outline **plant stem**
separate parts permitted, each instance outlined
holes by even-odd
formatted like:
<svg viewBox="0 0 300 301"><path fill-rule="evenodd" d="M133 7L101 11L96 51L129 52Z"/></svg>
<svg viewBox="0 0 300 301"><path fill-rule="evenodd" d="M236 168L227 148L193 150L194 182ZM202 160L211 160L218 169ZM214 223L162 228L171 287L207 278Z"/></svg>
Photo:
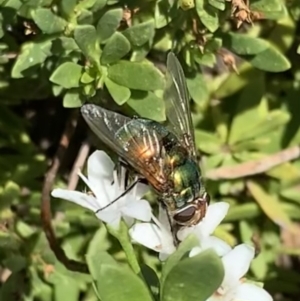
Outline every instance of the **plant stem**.
<svg viewBox="0 0 300 301"><path fill-rule="evenodd" d="M119 227L119 229L115 229L109 226L107 226L108 232L112 235L117 238L121 245L126 255L129 264L133 271L137 274L141 274L141 270L138 262L132 245L128 234L128 229L126 225L123 221L121 221Z"/></svg>

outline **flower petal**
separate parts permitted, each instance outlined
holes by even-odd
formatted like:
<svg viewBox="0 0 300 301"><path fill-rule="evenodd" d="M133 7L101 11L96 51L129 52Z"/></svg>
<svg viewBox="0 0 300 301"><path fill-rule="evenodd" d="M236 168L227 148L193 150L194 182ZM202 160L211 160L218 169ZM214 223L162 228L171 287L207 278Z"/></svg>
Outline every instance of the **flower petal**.
<svg viewBox="0 0 300 301"><path fill-rule="evenodd" d="M154 224L150 223L138 223L133 226L133 227L129 229L129 234L133 240L133 241L145 246L155 251L160 252L162 248L161 242L161 232L158 226Z"/></svg>
<svg viewBox="0 0 300 301"><path fill-rule="evenodd" d="M136 201L128 202L127 203L127 204L121 208L121 210L123 214L136 219L143 221L150 221L152 212L151 211L151 207L148 201L144 200L134 200Z"/></svg>
<svg viewBox="0 0 300 301"><path fill-rule="evenodd" d="M159 254L159 259L160 261L164 261L169 257L171 253L167 253L161 252Z"/></svg>
<svg viewBox="0 0 300 301"><path fill-rule="evenodd" d="M235 297L232 301L272 301L273 299L269 293L265 290L262 288L251 283L247 283L245 282L240 285L236 288Z"/></svg>
<svg viewBox="0 0 300 301"><path fill-rule="evenodd" d="M227 213L229 208L229 204L225 202L219 202L208 206L207 212L205 216L201 222L196 226L197 230L194 231L199 231L199 235L202 236L207 236L213 233L214 231L224 218L225 217Z"/></svg>
<svg viewBox="0 0 300 301"><path fill-rule="evenodd" d="M52 197L63 199L72 202L85 208L93 211L94 212L98 209L98 205L97 201L94 196L88 195L84 193L77 191L61 189L54 189L51 193Z"/></svg>
<svg viewBox="0 0 300 301"><path fill-rule="evenodd" d="M225 272L225 276L223 282L223 286L231 286L236 284L246 273L249 269L251 262L253 259L255 254L255 250L252 246L245 244L240 244L234 248L229 252L222 258L223 263Z"/></svg>
<svg viewBox="0 0 300 301"><path fill-rule="evenodd" d="M109 197L106 191L105 187L103 187L103 184L100 180L99 183L94 183L90 181L87 177L80 172L78 172L79 177L82 179L82 180L89 188L93 193L95 196L95 200L97 209L99 209L103 207L109 203Z"/></svg>
<svg viewBox="0 0 300 301"><path fill-rule="evenodd" d="M189 254L189 257L192 257L197 255L203 251L203 250L202 248L197 246L197 247L192 248Z"/></svg>
<svg viewBox="0 0 300 301"><path fill-rule="evenodd" d="M134 197L138 199L142 198L149 190L150 189L148 185L142 183L138 183L134 188L133 193L134 193Z"/></svg>
<svg viewBox="0 0 300 301"><path fill-rule="evenodd" d="M112 180L113 178L113 174L114 164L110 157L103 151L95 151L89 156L87 164L87 169L88 177L90 181L97 182L102 178L106 178Z"/></svg>
<svg viewBox="0 0 300 301"><path fill-rule="evenodd" d="M121 213L117 210L113 210L109 208L102 211L97 212L96 214L97 218L107 223L115 228L117 228L119 225L121 217Z"/></svg>
<svg viewBox="0 0 300 301"><path fill-rule="evenodd" d="M217 255L221 257L231 251L231 249L230 245L226 243L226 242L219 238L214 236L209 236L201 241L200 244L202 249L205 250L211 248L217 253Z"/></svg>
<svg viewBox="0 0 300 301"><path fill-rule="evenodd" d="M187 239L187 236L195 231L197 226L193 226L189 227L184 227L179 230L177 234L177 238L181 241L183 241L186 237Z"/></svg>

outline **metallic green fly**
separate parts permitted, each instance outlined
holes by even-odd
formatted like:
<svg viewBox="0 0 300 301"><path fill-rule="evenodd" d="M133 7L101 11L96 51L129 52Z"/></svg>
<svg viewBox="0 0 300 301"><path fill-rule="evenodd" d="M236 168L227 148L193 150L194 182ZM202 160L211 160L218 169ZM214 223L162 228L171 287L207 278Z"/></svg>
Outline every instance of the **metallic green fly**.
<svg viewBox="0 0 300 301"><path fill-rule="evenodd" d="M194 133L189 103L190 99L183 70L174 53L169 53L167 59L166 86L164 92L164 98L166 105L167 126L152 120L141 118L130 118L95 105L89 104L84 105L81 110L83 116L89 126L96 135L122 158L130 168L134 170L139 179L128 187L127 191L133 187L138 181L143 181L149 184L157 195L158 199L164 206L168 214L172 229L184 226L191 226L197 224L205 215L210 198L205 190L201 180L201 172L197 160Z"/></svg>

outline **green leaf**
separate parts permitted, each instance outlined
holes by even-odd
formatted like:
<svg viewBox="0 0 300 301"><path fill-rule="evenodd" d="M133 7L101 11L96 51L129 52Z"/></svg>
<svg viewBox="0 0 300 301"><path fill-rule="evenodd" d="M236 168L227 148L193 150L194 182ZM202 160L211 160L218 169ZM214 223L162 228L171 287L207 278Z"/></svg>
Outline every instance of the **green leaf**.
<svg viewBox="0 0 300 301"><path fill-rule="evenodd" d="M257 77L261 77L262 76L262 72L253 67L252 65L247 62L245 62L238 67L238 69L239 75L235 72L232 73L228 76L225 79L220 85L215 93L214 92L215 97L220 98L224 98L232 95L246 86L254 79Z"/></svg>
<svg viewBox="0 0 300 301"><path fill-rule="evenodd" d="M118 32L115 32L108 40L103 49L103 51L101 57L101 64L110 64L116 62L126 55L130 50L130 44L126 37L122 34Z"/></svg>
<svg viewBox="0 0 300 301"><path fill-rule="evenodd" d="M149 20L149 21L132 26L122 32L128 39L132 45L139 46L141 46L147 42L153 39L155 32L155 28L154 21L153 19Z"/></svg>
<svg viewBox="0 0 300 301"><path fill-rule="evenodd" d="M199 242L198 238L194 235L190 235L182 242L181 242L178 248L173 254L169 256L165 263L163 267L161 280L162 286L163 284L165 279L170 272L180 261L183 257L187 256L189 251L194 247L199 246Z"/></svg>
<svg viewBox="0 0 300 301"><path fill-rule="evenodd" d="M240 96L234 118L232 122L231 127L229 138L229 144L233 144L242 140L246 140L244 134L252 136L252 132L253 127L257 125L261 120L266 120L266 115L263 110L265 100L262 99L265 89L264 78L263 74L260 74L247 85Z"/></svg>
<svg viewBox="0 0 300 301"><path fill-rule="evenodd" d="M142 301L153 301L148 289L141 279L130 270L126 267L120 267L116 265L102 264L100 268L99 275L97 279L97 287L100 298L104 301Z"/></svg>
<svg viewBox="0 0 300 301"><path fill-rule="evenodd" d="M165 108L164 103L161 98L157 97L154 93L150 92L135 91L131 91L131 96L127 103L138 115L143 117L158 121L164 121L166 117L165 116Z"/></svg>
<svg viewBox="0 0 300 301"><path fill-rule="evenodd" d="M86 1L82 1L78 3L77 8L77 9L81 11L82 10L88 9L93 7L96 1L97 0L84 0Z"/></svg>
<svg viewBox="0 0 300 301"><path fill-rule="evenodd" d="M79 84L83 69L82 66L79 65L72 62L65 62L56 69L52 74L50 78L50 81L67 89L78 87L79 87Z"/></svg>
<svg viewBox="0 0 300 301"><path fill-rule="evenodd" d="M165 27L168 23L170 23L173 17L173 15L170 11L171 6L170 2L161 0L157 1L156 1L154 14L155 22L155 28L158 29Z"/></svg>
<svg viewBox="0 0 300 301"><path fill-rule="evenodd" d="M286 229L293 230L294 226L288 215L284 211L281 203L275 195L271 195L267 192L259 185L252 181L248 181L247 186L250 192L258 204L267 216L277 225Z"/></svg>
<svg viewBox="0 0 300 301"><path fill-rule="evenodd" d="M63 53L65 54L69 54L74 51L75 51L79 52L80 50L77 45L74 39L72 38L64 37L60 37L51 41L52 43L51 52L56 55L59 56Z"/></svg>
<svg viewBox="0 0 300 301"><path fill-rule="evenodd" d="M166 301L189 301L193 300L204 301L208 299L220 286L224 277L224 268L221 260L213 250L209 249L191 258L186 258L181 261L170 271L165 280L161 292L162 296L161 300Z"/></svg>
<svg viewBox="0 0 300 301"><path fill-rule="evenodd" d="M26 293L30 288L30 283L29 279L30 279L28 274L25 270L21 270L20 272L14 273L11 274L1 287L0 294L0 300L12 300L17 297L26 295Z"/></svg>
<svg viewBox="0 0 300 301"><path fill-rule="evenodd" d="M291 187L285 189L280 192L281 196L290 200L292 200L300 204L300 186L298 185Z"/></svg>
<svg viewBox="0 0 300 301"><path fill-rule="evenodd" d="M287 70L291 68L291 65L288 59L278 50L273 46L270 44L268 48L264 51L261 52L253 57L243 56L244 59L248 61L255 67L261 70L272 72L282 72Z"/></svg>
<svg viewBox="0 0 300 301"><path fill-rule="evenodd" d="M34 68L39 68L48 56L46 52L43 51L43 49L40 44L29 42L31 43L25 43L22 47L20 53L17 58L12 69L12 75L11 73L12 78L23 78L27 73L28 72Z"/></svg>
<svg viewBox="0 0 300 301"><path fill-rule="evenodd" d="M95 281L101 281L101 269L103 265L118 266L118 265L114 258L104 251L100 251L100 247L96 253L97 248L91 251L94 251L87 254L86 259L90 273Z"/></svg>
<svg viewBox="0 0 300 301"><path fill-rule="evenodd" d="M222 11L226 10L225 9L225 0L208 0L209 4L218 9Z"/></svg>
<svg viewBox="0 0 300 301"><path fill-rule="evenodd" d="M152 293L153 294L156 296L157 296L159 292L160 282L158 276L154 270L150 267L146 265L142 265L141 268L141 272L146 282Z"/></svg>
<svg viewBox="0 0 300 301"><path fill-rule="evenodd" d="M209 97L209 91L207 85L203 76L201 73L196 73L196 75L192 78L188 77L186 79L189 92L192 98L198 105L202 105L208 101Z"/></svg>
<svg viewBox="0 0 300 301"><path fill-rule="evenodd" d="M80 82L84 84L88 84L92 83L95 79L91 74L87 72L83 72L81 78L80 77Z"/></svg>
<svg viewBox="0 0 300 301"><path fill-rule="evenodd" d="M224 219L224 222L229 222L243 220L249 219L250 220L256 218L262 214L262 212L257 204L253 202L252 203L248 202L248 203L230 206L228 213Z"/></svg>
<svg viewBox="0 0 300 301"><path fill-rule="evenodd" d="M75 5L76 7L77 0L63 0L65 1L60 1L57 3L59 8L59 11L66 20L74 13Z"/></svg>
<svg viewBox="0 0 300 301"><path fill-rule="evenodd" d="M78 300L80 293L80 289L75 277L68 276L57 272L54 272L51 276L54 283L54 296L55 300L73 301Z"/></svg>
<svg viewBox="0 0 300 301"><path fill-rule="evenodd" d="M278 18L282 18L286 14L283 3L281 1L275 0L258 0L260 1L255 1L252 3L250 3L250 10L253 11L257 11L263 13L263 15L266 19L270 19L274 16Z"/></svg>
<svg viewBox="0 0 300 301"><path fill-rule="evenodd" d="M258 54L261 52L265 51L270 45L267 41L264 40L259 38L255 38L247 35L234 33L229 33L224 35L223 40L223 46L240 55L253 55Z"/></svg>
<svg viewBox="0 0 300 301"><path fill-rule="evenodd" d="M131 92L129 88L119 85L112 81L108 78L106 77L104 81L105 84L110 94L114 100L118 105L122 105L127 102L131 95Z"/></svg>
<svg viewBox="0 0 300 301"><path fill-rule="evenodd" d="M70 89L72 90L68 90L63 99L63 106L66 108L74 108L81 107L84 102L84 100L83 100L79 90L77 89Z"/></svg>
<svg viewBox="0 0 300 301"><path fill-rule="evenodd" d="M212 133L211 133L197 129L196 131L195 129L195 137L197 146L202 152L210 154L217 154L221 152L222 152L222 143L218 138L217 136Z"/></svg>
<svg viewBox="0 0 300 301"><path fill-rule="evenodd" d="M10 257L3 261L3 265L7 268L13 273L15 273L22 270L26 268L28 264L28 262L26 258L21 256L22 255L12 255L12 257Z"/></svg>
<svg viewBox="0 0 300 301"><path fill-rule="evenodd" d="M58 33L64 31L65 27L66 27L67 23L66 21L53 13L51 9L41 8L40 8L33 12L33 19L37 25L43 32L47 34L51 34Z"/></svg>
<svg viewBox="0 0 300 301"><path fill-rule="evenodd" d="M100 65L100 47L99 47L97 35L95 27L91 25L80 25L82 26L77 26L74 31L74 37L76 42L80 49L86 57L92 60L97 66Z"/></svg>
<svg viewBox="0 0 300 301"><path fill-rule="evenodd" d="M280 180L282 184L299 182L298 181L300 177L300 171L298 167L293 164L289 162L288 162L281 164L274 167L266 172L266 174L273 178Z"/></svg>
<svg viewBox="0 0 300 301"><path fill-rule="evenodd" d="M107 39L111 37L116 31L119 26L120 22L121 21L123 16L123 12L122 8L115 8L117 9L112 9L108 11L102 16L97 25L97 33L101 43L105 43Z"/></svg>
<svg viewBox="0 0 300 301"><path fill-rule="evenodd" d="M103 253L108 254L105 251L112 247L112 243L108 238L108 234L106 228L101 226L95 233L91 239L89 243L88 248L86 252L86 257L88 262L93 256L96 258L100 255L102 259L102 255L98 253L101 252L105 252ZM92 268L93 267L88 268L91 270Z"/></svg>
<svg viewBox="0 0 300 301"><path fill-rule="evenodd" d="M208 2L208 0L196 0L196 10L199 17L201 21L204 25L209 31L214 32L218 29L219 25L219 19L218 10L211 6Z"/></svg>
<svg viewBox="0 0 300 301"><path fill-rule="evenodd" d="M107 4L107 0L96 0L96 1L92 9L93 12L97 12L103 9L106 5Z"/></svg>
<svg viewBox="0 0 300 301"><path fill-rule="evenodd" d="M251 4L251 8L261 11L280 11L282 8L282 2L278 0L259 0L252 3Z"/></svg>
<svg viewBox="0 0 300 301"><path fill-rule="evenodd" d="M244 132L244 135L243 140L250 139L261 136L266 135L271 132L275 131L290 120L290 116L288 113L281 110L275 110L271 112L270 112L267 119L263 120L260 121L255 124L254 124L252 129L246 132Z"/></svg>
<svg viewBox="0 0 300 301"><path fill-rule="evenodd" d="M159 90L163 88L164 80L162 75L157 68L150 64L146 63L134 62L125 61L121 61L113 65L108 68L108 77L116 83L129 88L138 90L149 91Z"/></svg>
<svg viewBox="0 0 300 301"><path fill-rule="evenodd" d="M195 61L199 64L202 65L207 66L212 68L216 63L216 58L214 53L209 53L209 52L202 54L199 49L197 49L197 53L193 56Z"/></svg>
<svg viewBox="0 0 300 301"><path fill-rule="evenodd" d="M89 24L87 25L92 25L94 20L93 17L93 13L89 10L84 10L86 9L82 10L80 14L77 19L77 24L80 25ZM84 1L80 2L83 3L83 2Z"/></svg>

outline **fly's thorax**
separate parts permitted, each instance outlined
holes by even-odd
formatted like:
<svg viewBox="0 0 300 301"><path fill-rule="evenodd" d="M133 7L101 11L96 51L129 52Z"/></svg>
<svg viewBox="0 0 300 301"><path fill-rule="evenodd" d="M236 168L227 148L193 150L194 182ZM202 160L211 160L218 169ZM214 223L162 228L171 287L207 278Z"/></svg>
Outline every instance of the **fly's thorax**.
<svg viewBox="0 0 300 301"><path fill-rule="evenodd" d="M193 160L187 159L183 162L185 163L174 168L170 175L170 179L172 180L173 184L172 195L173 193L176 208L180 208L197 197L198 197L201 189L200 176L200 172L197 164Z"/></svg>

